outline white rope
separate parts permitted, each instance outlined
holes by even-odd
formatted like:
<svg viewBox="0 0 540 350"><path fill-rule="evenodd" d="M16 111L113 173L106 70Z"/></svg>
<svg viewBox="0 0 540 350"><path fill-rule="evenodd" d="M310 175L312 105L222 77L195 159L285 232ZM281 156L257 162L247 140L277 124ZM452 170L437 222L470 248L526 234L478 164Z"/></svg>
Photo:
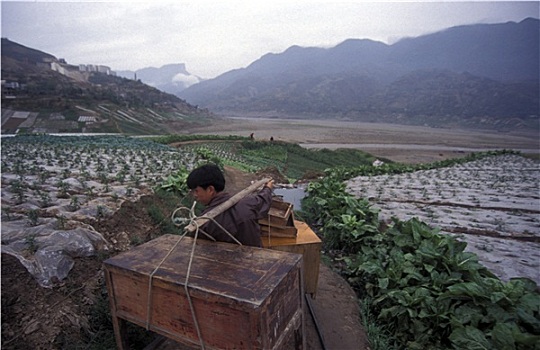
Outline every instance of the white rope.
<svg viewBox="0 0 540 350"><path fill-rule="evenodd" d="M192 263L194 255L195 248L199 230L198 224L195 232L194 237L192 248L188 265L188 268L185 281L184 288L187 298L194 323L200 343L202 349L204 350L205 348L204 342L201 333L198 321L188 288L188 283L190 275Z"/></svg>
<svg viewBox="0 0 540 350"><path fill-rule="evenodd" d="M270 223L271 217L270 212L268 212L268 236L267 234L268 240L268 247L271 247L271 221Z"/></svg>

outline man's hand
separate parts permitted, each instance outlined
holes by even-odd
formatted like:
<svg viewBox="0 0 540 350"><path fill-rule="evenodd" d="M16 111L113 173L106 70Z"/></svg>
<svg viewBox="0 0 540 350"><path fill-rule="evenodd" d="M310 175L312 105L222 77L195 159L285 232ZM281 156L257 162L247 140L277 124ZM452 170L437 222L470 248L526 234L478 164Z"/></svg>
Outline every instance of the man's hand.
<svg viewBox="0 0 540 350"><path fill-rule="evenodd" d="M274 180L272 178L271 180L267 182L264 186L269 188L272 189L273 189L274 184Z"/></svg>

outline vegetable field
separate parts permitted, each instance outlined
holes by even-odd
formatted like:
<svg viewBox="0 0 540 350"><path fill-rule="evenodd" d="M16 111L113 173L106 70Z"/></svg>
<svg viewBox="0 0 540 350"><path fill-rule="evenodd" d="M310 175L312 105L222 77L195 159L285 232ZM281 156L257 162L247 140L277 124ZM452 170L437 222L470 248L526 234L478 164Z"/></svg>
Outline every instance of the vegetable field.
<svg viewBox="0 0 540 350"><path fill-rule="evenodd" d="M364 323L373 322L383 328L387 341L377 349L540 349L540 297L537 283L538 277L538 164L507 151L467 157L453 165L444 163L421 165L415 167L384 165L378 168L331 169L321 181L310 183L302 207L305 215L322 236L328 258L334 267L340 270L357 292L364 307ZM448 232L466 232L458 236L442 232L440 227ZM500 267L491 272L488 262Z"/></svg>
<svg viewBox="0 0 540 350"><path fill-rule="evenodd" d="M314 180L307 185L308 196L302 204L302 214L323 238L326 256L344 275L377 320L390 333L395 349L540 349L540 299L537 289L539 265L540 205L540 170L536 162L508 152L471 157L445 163L411 166L386 163L378 167L371 166L375 158L356 150L310 151L293 144L253 141L243 138L155 138L151 140L116 136L68 137L29 135L2 139L1 161L2 169L2 252L16 257L44 288L61 289L77 259L108 255L111 249L126 250L142 242L121 231L110 241L92 226L120 211L121 207L159 189L185 193L184 180L188 171L201 162L210 161L253 172L269 167L277 168L290 182L303 178ZM30 332L39 322L34 320L22 330ZM78 330L84 322L78 319L73 323ZM169 218L158 217L156 221L161 223ZM177 141L176 148L166 145Z"/></svg>
<svg viewBox="0 0 540 350"><path fill-rule="evenodd" d="M238 137L205 138L201 141L196 135L188 139L195 142L172 147L162 143L187 140L184 138L159 137L151 140L117 136L64 136L29 135L2 138L2 244L3 252L16 256L35 277L42 286L50 287L55 279L62 280L67 276L74 263L73 258L93 256L109 248L101 234L85 222L92 220L100 220L115 213L125 201L136 201L141 195L150 193L157 187L185 193L185 175L200 162L210 161L222 165L229 165L248 171L254 172L267 167L275 167L294 181L310 171L321 174L325 168L346 158L357 164L368 164L373 158L359 151L331 152L330 156L324 152L308 151L296 145L281 143L254 142Z"/></svg>
<svg viewBox="0 0 540 350"><path fill-rule="evenodd" d="M168 175L193 166L197 160L196 156L167 146L144 140L117 136L80 137L25 136L2 138L2 251L17 257L42 286L50 287L55 280L61 280L67 276L74 263L73 258L93 256L109 249L108 244L99 232L85 221L103 219L118 210L124 201L134 201L167 179Z"/></svg>
<svg viewBox="0 0 540 350"><path fill-rule="evenodd" d="M390 221L392 217L407 220L415 217L431 226L440 228L443 233L449 233L468 243L467 251L475 252L479 257L481 262L506 281L513 277L528 277L540 285L540 168L537 162L514 154L508 154L485 158L449 167L392 175L362 176L348 180L347 187L350 192L360 198L368 198L372 204L381 209L380 218L385 221Z"/></svg>
<svg viewBox="0 0 540 350"><path fill-rule="evenodd" d="M281 142L254 141L243 139L235 140L215 140L203 143L189 142L178 144L179 149L199 156L214 162L232 166L246 171L253 172L269 167L277 168L291 183L303 178L310 177L314 175L322 175L325 169L337 166L354 166L371 164L376 158L359 150L349 149L342 149L331 151L323 149L319 150L307 150L296 144ZM170 138L163 138L162 142L172 143Z"/></svg>

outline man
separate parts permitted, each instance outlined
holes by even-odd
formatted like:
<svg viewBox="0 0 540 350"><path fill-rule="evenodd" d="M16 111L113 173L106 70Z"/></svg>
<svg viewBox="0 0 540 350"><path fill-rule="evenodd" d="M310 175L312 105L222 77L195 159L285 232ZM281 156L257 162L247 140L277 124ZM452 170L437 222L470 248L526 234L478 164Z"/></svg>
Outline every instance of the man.
<svg viewBox="0 0 540 350"><path fill-rule="evenodd" d="M260 228L258 220L267 216L272 202L272 196L273 180L271 180L256 194L247 196L227 210L215 217L214 220L224 228L219 227L214 221L210 221L201 226L202 230L217 240L222 242L237 243L226 233L228 232L244 245L262 247ZM207 164L193 170L188 176L187 180L187 184L195 200L205 206L201 216L231 198L230 194L223 191L225 187L225 178L219 167L213 164Z"/></svg>

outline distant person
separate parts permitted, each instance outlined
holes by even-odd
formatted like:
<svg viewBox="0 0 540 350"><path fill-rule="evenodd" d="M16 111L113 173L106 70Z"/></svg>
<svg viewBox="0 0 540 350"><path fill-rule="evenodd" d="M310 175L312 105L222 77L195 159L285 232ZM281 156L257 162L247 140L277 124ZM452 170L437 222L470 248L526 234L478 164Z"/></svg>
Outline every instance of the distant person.
<svg viewBox="0 0 540 350"><path fill-rule="evenodd" d="M250 135L250 139L253 140L254 140L254 133L251 133Z"/></svg>
<svg viewBox="0 0 540 350"><path fill-rule="evenodd" d="M222 226L243 245L262 247L261 232L258 220L265 218L268 214L271 205L272 199L273 180L271 180L256 194L249 195L241 200L230 208L215 217L214 220ZM223 203L232 197L229 193L223 192L225 185L225 178L220 168L213 164L207 164L193 170L188 176L187 180L187 184L194 199L205 206L201 216ZM211 220L199 227L205 232L220 242L237 243L214 222ZM203 234L201 237L207 238Z"/></svg>
<svg viewBox="0 0 540 350"><path fill-rule="evenodd" d="M274 140L273 136L271 136L270 139L271 142L275 141Z"/></svg>

